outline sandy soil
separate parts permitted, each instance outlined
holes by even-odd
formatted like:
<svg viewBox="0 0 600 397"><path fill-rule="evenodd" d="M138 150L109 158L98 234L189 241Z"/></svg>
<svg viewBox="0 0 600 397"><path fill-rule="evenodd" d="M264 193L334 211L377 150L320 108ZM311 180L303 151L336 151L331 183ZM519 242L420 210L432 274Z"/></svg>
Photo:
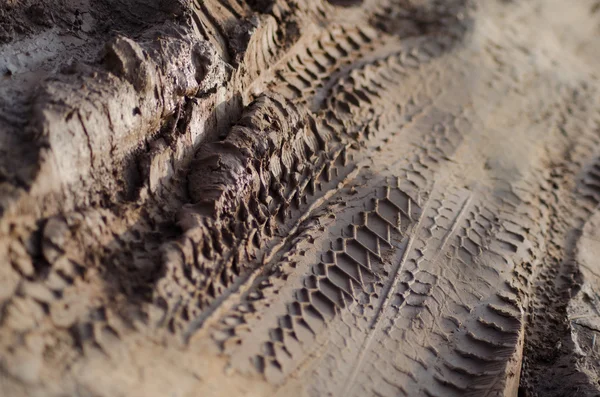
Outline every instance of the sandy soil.
<svg viewBox="0 0 600 397"><path fill-rule="evenodd" d="M465 0L171 0L6 0L0 7L0 394L4 396L365 396L600 396L600 96L597 71L600 64L600 3L595 0L492 0L484 2Z"/></svg>

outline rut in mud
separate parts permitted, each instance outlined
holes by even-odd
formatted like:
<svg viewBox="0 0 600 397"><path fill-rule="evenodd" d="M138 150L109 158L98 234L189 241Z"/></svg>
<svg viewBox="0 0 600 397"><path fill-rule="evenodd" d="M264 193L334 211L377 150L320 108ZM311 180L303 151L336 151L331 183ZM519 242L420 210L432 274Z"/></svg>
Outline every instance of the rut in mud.
<svg viewBox="0 0 600 397"><path fill-rule="evenodd" d="M586 0L567 5L560 1L378 0L247 1L235 0L52 0L41 5L27 0L14 0L0 7L0 276L0 394L10 396L216 396L224 395L391 396L554 396L599 394L600 254L600 128L597 68L600 63L598 2Z"/></svg>

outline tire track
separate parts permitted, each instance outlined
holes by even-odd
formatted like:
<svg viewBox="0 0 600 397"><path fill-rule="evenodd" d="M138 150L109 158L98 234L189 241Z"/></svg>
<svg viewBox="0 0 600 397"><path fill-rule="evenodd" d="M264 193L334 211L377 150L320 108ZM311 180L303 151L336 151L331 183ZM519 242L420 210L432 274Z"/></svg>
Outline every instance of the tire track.
<svg viewBox="0 0 600 397"><path fill-rule="evenodd" d="M46 175L61 175L67 201L56 200L54 187L39 185L51 161L45 161L30 192L28 175L20 188L25 201L0 198L19 206L0 222L0 255L10 259L0 270L0 390L12 395L45 394L47 384L62 394L202 395L359 395L472 396L560 393L570 387L547 381L557 368L568 368L571 386L588 376L572 350L567 297L580 287L575 247L586 219L598 208L600 177L596 80L581 53L560 52L580 36L553 19L532 15L555 7L557 3L519 5L509 2L366 0L361 2L196 0L160 5L159 25L110 42L100 71L89 65L56 79L47 95L54 112L40 104L50 151L56 151L56 169ZM89 85L83 108L72 101L81 81ZM107 95L125 99L117 110ZM74 136L70 145L64 144L63 130Z"/></svg>
<svg viewBox="0 0 600 397"><path fill-rule="evenodd" d="M420 229L423 216L429 209L426 202L419 218L416 223L409 237L401 259L392 274L393 276L391 283L385 287L382 300L375 312L376 313L369 326L369 331L362 345L359 350L359 355L350 373L346 382L346 386L339 395L347 395L352 387L357 374L361 369L365 356L369 350L374 337L380 331L381 318L389 305L391 300L391 292L397 288L400 278L400 271L403 267L410 252L416 235ZM440 251L445 244L449 235L453 229L453 227L444 238ZM463 213L464 207L455 220L454 225ZM466 207L468 202L464 202Z"/></svg>

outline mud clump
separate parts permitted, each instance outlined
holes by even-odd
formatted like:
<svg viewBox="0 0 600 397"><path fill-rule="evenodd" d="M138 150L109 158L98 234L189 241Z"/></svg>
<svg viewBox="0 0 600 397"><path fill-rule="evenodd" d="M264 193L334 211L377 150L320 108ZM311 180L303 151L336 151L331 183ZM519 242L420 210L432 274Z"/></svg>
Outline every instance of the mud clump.
<svg viewBox="0 0 600 397"><path fill-rule="evenodd" d="M105 67L116 75L125 79L131 83L139 93L143 93L148 89L153 86L151 69L146 61L147 57L140 46L132 40L125 38L117 38L106 46L103 60Z"/></svg>

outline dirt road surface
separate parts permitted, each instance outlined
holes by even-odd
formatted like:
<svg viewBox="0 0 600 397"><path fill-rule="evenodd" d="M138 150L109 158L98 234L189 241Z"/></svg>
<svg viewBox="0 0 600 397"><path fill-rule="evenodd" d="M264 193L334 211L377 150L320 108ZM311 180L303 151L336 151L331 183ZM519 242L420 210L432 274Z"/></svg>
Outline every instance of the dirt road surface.
<svg viewBox="0 0 600 397"><path fill-rule="evenodd" d="M600 27L599 1L527 0L247 0L4 0L0 6L0 395L13 397L370 396L600 396Z"/></svg>

